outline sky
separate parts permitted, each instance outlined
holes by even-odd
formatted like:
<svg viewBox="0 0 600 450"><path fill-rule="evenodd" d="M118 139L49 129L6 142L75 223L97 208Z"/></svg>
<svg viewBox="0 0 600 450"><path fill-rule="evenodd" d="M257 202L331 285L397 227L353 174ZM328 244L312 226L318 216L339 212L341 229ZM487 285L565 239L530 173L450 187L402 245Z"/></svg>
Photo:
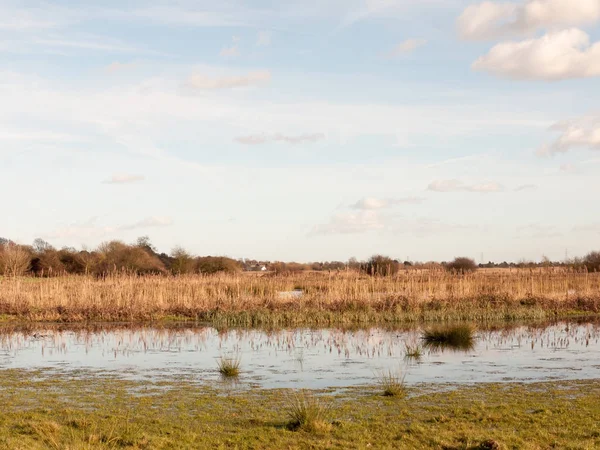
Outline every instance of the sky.
<svg viewBox="0 0 600 450"><path fill-rule="evenodd" d="M0 0L0 235L25 245L40 237L56 246L91 247L115 238L129 243L146 234L162 252L181 245L194 254L295 261L363 259L377 253L418 261L444 260L467 255L477 261L558 260L600 249L600 106L600 0L518 0L511 2L456 0L223 0L138 0L76 1Z"/></svg>

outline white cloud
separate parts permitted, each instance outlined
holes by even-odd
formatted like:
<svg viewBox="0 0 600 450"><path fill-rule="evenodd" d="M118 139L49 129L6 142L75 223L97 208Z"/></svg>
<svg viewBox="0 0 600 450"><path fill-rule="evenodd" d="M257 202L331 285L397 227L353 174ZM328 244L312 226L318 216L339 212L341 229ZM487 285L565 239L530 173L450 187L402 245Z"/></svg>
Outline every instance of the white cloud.
<svg viewBox="0 0 600 450"><path fill-rule="evenodd" d="M456 192L460 191L473 192L486 193L499 192L503 190L503 186L495 182L489 182L469 185L457 180L454 179L450 180L436 180L430 183L427 190L438 192Z"/></svg>
<svg viewBox="0 0 600 450"><path fill-rule="evenodd" d="M105 70L110 73L114 73L119 72L130 70L134 68L139 64L135 61L131 62L121 63L122 62L115 61L105 67Z"/></svg>
<svg viewBox="0 0 600 450"><path fill-rule="evenodd" d="M559 170L564 173L574 174L579 173L579 170L574 164L570 163L563 163L562 165L561 163Z"/></svg>
<svg viewBox="0 0 600 450"><path fill-rule="evenodd" d="M535 152L539 156L550 156L559 153L565 153L572 149L579 148L586 148L594 150L600 150L600 116L588 116L557 123L551 127L551 130L560 132L559 137L552 143L543 145Z"/></svg>
<svg viewBox="0 0 600 450"><path fill-rule="evenodd" d="M204 90L225 89L251 86L264 84L270 82L271 78L271 73L267 70L249 72L245 75L235 76L224 76L212 77L201 74L194 74L189 77L185 85L194 89Z"/></svg>
<svg viewBox="0 0 600 450"><path fill-rule="evenodd" d="M404 41L399 44L393 49L389 52L387 54L388 57L393 58L405 55L411 53L416 49L425 45L428 41L424 39L412 38Z"/></svg>
<svg viewBox="0 0 600 450"><path fill-rule="evenodd" d="M259 46L267 46L271 45L272 39L272 33L269 31L260 31L257 36L256 45Z"/></svg>
<svg viewBox="0 0 600 450"><path fill-rule="evenodd" d="M367 210L356 212L347 212L335 214L328 223L315 226L310 234L315 235L348 234L356 234L376 230L381 230L386 228L385 220L377 211Z"/></svg>
<svg viewBox="0 0 600 450"><path fill-rule="evenodd" d="M224 58L234 58L240 56L240 53L239 49L238 44L240 40L238 37L234 36L232 38L232 42L231 46L227 47L225 47L221 50L219 55Z"/></svg>
<svg viewBox="0 0 600 450"><path fill-rule="evenodd" d="M596 222L598 223L593 223L585 225L581 225L574 227L572 231L579 233L595 233L600 234L600 223Z"/></svg>
<svg viewBox="0 0 600 450"><path fill-rule="evenodd" d="M551 81L564 79L590 77L600 75L600 43L590 44L590 37L584 32L576 28L572 28L556 32L551 32L539 38L525 40L520 42L505 42L497 44L485 55L479 58L473 63L472 69L485 71L498 76L514 79L538 79Z"/></svg>
<svg viewBox="0 0 600 450"><path fill-rule="evenodd" d="M550 28L574 26L594 23L600 19L600 0L528 0L520 3L510 2L503 3L487 1L467 7L458 19L457 24L459 34L465 39L477 40L498 38L509 35L520 35L529 34L540 28Z"/></svg>
<svg viewBox="0 0 600 450"><path fill-rule="evenodd" d="M422 203L424 199L419 197L391 198L383 199L370 197L366 197L359 200L357 202L350 206L352 209L365 210L375 210L387 208L395 205L402 204L415 204Z"/></svg>
<svg viewBox="0 0 600 450"><path fill-rule="evenodd" d="M335 214L328 223L315 226L309 234L310 235L362 234L375 231L396 235L399 234L409 234L420 238L443 233L454 233L466 230L473 230L477 228L473 226L450 223L445 222L438 219L423 217L414 219L391 215L384 215L380 211L372 210L361 210L357 212L347 212Z"/></svg>
<svg viewBox="0 0 600 450"><path fill-rule="evenodd" d="M229 47L222 48L219 54L221 57L230 58L241 56L240 55L239 49L237 43Z"/></svg>
<svg viewBox="0 0 600 450"><path fill-rule="evenodd" d="M139 221L135 223L118 227L117 229L121 231L127 230L131 230L144 228L163 227L173 225L173 220L167 217L154 216Z"/></svg>
<svg viewBox="0 0 600 450"><path fill-rule="evenodd" d="M140 181L144 181L145 177L141 175L125 174L115 174L109 179L104 182L106 184L127 184L134 183Z"/></svg>
<svg viewBox="0 0 600 450"><path fill-rule="evenodd" d="M529 225L523 226L517 228L518 237L523 238L536 238L547 239L561 237L563 236L563 232L557 227L553 225L542 225L534 223Z"/></svg>
<svg viewBox="0 0 600 450"><path fill-rule="evenodd" d="M264 135L254 135L242 136L235 138L236 142L247 145L258 145L270 142L284 142L292 145L307 143L314 143L325 138L325 134L321 133L303 134L294 136L278 133L270 136Z"/></svg>
<svg viewBox="0 0 600 450"><path fill-rule="evenodd" d="M97 225L98 217L93 217L82 223L77 223L59 228L51 232L42 235L43 238L54 239L77 238L85 238L100 237L117 233L120 231L126 231L149 228L169 226L173 223L171 219L166 217L156 217L149 217L134 223L118 226L109 226Z"/></svg>
<svg viewBox="0 0 600 450"><path fill-rule="evenodd" d="M538 189L538 186L534 184L525 184L517 187L514 190L518 192L523 191L530 190L534 190Z"/></svg>

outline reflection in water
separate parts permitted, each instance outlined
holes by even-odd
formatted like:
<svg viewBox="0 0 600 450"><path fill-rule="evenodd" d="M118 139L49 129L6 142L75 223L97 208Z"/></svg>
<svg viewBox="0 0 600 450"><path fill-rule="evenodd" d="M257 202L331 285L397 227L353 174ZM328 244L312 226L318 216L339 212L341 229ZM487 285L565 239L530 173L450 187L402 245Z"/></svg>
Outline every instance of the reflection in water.
<svg viewBox="0 0 600 450"><path fill-rule="evenodd" d="M292 329L275 331L251 329L218 330L208 326L177 326L162 328L124 326L120 327L73 327L43 326L0 330L0 368L38 368L66 371L85 369L131 378L143 379L188 378L199 382L219 380L218 362L221 355L241 355L240 382L269 387L320 387L345 386L374 382L374 373L405 364L406 382L478 382L512 380L529 381L553 379L600 378L600 323L563 322L544 326L521 325L505 328L477 329L473 346L461 352L447 351L444 346L420 347L421 338L430 328L394 329ZM408 349L419 349L420 355L405 359L409 354Z"/></svg>
<svg viewBox="0 0 600 450"><path fill-rule="evenodd" d="M462 351L467 352L473 350L475 346L474 328L471 325L456 325L436 328L425 330L422 338L427 348L436 351L448 350L455 351Z"/></svg>

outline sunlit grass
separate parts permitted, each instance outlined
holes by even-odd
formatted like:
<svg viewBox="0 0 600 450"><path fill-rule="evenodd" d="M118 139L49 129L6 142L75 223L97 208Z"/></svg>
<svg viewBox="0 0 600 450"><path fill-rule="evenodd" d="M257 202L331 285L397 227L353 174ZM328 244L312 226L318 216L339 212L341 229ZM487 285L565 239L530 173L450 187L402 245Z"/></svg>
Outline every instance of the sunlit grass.
<svg viewBox="0 0 600 450"><path fill-rule="evenodd" d="M239 376L240 372L241 363L241 359L239 356L233 357L222 357L218 361L218 370L221 375L226 378L234 378Z"/></svg>
<svg viewBox="0 0 600 450"><path fill-rule="evenodd" d="M302 391L291 393L288 399L286 411L288 419L288 427L293 430L300 430L312 433L321 433L330 431L331 427L330 417L331 407L331 403L326 401L307 391Z"/></svg>
<svg viewBox="0 0 600 450"><path fill-rule="evenodd" d="M328 274L304 272L287 275L250 275L242 273L213 275L149 276L113 275L100 279L82 275L40 279L11 277L2 279L2 298L0 304L0 317L31 321L54 321L59 322L184 320L203 321L232 326L289 326L403 322L479 320L483 321L554 318L576 314L597 314L600 297L600 273L557 272L538 270L506 270L491 272L483 271L457 276L445 271L403 271L391 277L373 277L351 271ZM298 285L303 287L303 296L280 295L294 290Z"/></svg>
<svg viewBox="0 0 600 450"><path fill-rule="evenodd" d="M406 395L406 389L404 381L405 374L398 370L395 371L391 369L386 370L388 371L382 371L378 376L378 384L381 388L384 396L389 397L402 397Z"/></svg>

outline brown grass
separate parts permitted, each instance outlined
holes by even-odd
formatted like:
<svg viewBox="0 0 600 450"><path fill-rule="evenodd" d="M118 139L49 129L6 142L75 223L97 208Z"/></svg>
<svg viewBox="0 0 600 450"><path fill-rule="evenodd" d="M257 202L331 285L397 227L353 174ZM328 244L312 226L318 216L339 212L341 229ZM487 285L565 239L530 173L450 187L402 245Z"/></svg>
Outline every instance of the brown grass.
<svg viewBox="0 0 600 450"><path fill-rule="evenodd" d="M463 275L456 275L444 272L402 272L393 277L371 277L353 272L250 276L239 274L204 276L194 275L174 277L160 276L114 276L101 280L83 276L68 276L50 279L20 278L0 278L0 312L4 317L35 321L142 321L168 319L210 321L227 325L322 325L336 323L398 322L462 320L544 319L579 314L600 314L600 273L581 273L535 269L486 271ZM300 297L284 293L302 288L304 294Z"/></svg>

